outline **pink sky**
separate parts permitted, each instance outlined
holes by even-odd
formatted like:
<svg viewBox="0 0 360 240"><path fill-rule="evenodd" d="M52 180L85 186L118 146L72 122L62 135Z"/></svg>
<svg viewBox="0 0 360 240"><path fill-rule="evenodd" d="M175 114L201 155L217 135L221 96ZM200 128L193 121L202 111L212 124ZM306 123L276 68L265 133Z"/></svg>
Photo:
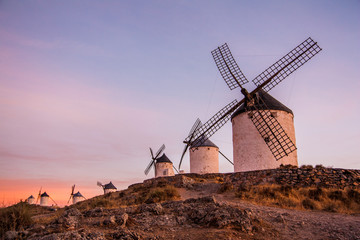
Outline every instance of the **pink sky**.
<svg viewBox="0 0 360 240"><path fill-rule="evenodd" d="M318 41L323 51L269 93L294 111L299 163L359 169L360 123L360 44L360 1L306 1L293 2L276 0L275 1L183 1L173 2L151 1L142 2L122 1L93 2L89 1L45 1L0 1L0 203L9 204L36 194L41 186L61 205L65 204L73 184L86 197L90 198L103 192L96 185L97 180L107 184L111 180L119 190L153 176L153 171L146 177L143 172L150 160L149 146L156 151L163 143L167 146L165 152L177 167L183 148L183 141L196 118L204 122L225 105L241 95L237 90L230 92L217 70L210 53L216 47L227 42L239 66L249 81L309 36ZM232 158L231 123L227 124L211 138L228 157ZM226 160L220 159L220 172L230 172L234 169ZM189 171L188 155L183 162L184 171ZM250 82L246 87L251 91L254 86Z"/></svg>

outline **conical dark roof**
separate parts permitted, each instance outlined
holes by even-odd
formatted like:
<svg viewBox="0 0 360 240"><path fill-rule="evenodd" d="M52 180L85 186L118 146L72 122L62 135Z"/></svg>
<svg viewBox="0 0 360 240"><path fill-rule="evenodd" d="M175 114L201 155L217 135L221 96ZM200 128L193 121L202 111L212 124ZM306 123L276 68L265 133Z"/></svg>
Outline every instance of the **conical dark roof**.
<svg viewBox="0 0 360 240"><path fill-rule="evenodd" d="M287 107L276 99L266 92L262 90L260 90L255 94L258 95L265 103L265 105L259 102L258 98L256 96L255 99L255 105L257 109L268 110L279 110L287 112L293 114L292 110ZM245 105L246 104L242 104L239 108L232 116L232 118L233 118L242 113L246 112Z"/></svg>
<svg viewBox="0 0 360 240"><path fill-rule="evenodd" d="M105 183L104 189L118 189L112 184L111 180L110 183L106 184Z"/></svg>
<svg viewBox="0 0 360 240"><path fill-rule="evenodd" d="M74 197L83 197L81 193L79 191L72 196Z"/></svg>
<svg viewBox="0 0 360 240"><path fill-rule="evenodd" d="M208 139L203 142L203 143L200 144L198 143L203 141L200 140L204 138L204 136L200 136L199 140L195 142L191 145L191 148L198 147L213 147L217 148L219 147L215 145L212 141Z"/></svg>
<svg viewBox="0 0 360 240"><path fill-rule="evenodd" d="M34 199L33 195L32 194L29 198L28 196L28 199Z"/></svg>
<svg viewBox="0 0 360 240"><path fill-rule="evenodd" d="M49 196L45 191L42 195L41 193L41 197L49 197Z"/></svg>
<svg viewBox="0 0 360 240"><path fill-rule="evenodd" d="M156 163L166 162L171 163L172 163L169 159L165 154L165 152L161 157L156 159Z"/></svg>

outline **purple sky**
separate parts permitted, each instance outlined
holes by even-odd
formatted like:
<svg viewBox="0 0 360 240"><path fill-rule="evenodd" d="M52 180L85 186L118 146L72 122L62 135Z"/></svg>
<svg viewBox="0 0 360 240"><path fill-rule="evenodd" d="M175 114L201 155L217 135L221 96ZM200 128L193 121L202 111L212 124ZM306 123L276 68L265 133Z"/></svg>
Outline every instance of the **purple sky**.
<svg viewBox="0 0 360 240"><path fill-rule="evenodd" d="M238 64L248 79L252 79L308 37L312 37L324 50L269 93L294 111L299 163L346 168L360 168L360 112L360 1L352 1L174 1L0 1L0 178L5 184L0 185L0 200L10 201L36 194L40 186L60 199L67 198L58 192L68 192L74 182L88 198L102 192L96 185L97 180L106 183L111 180L119 189L153 176L153 172L147 177L142 173L150 160L149 146L156 151L163 143L167 146L165 152L177 167L183 148L183 141L197 117L204 122L233 99L242 97L239 90L230 91L221 77L213 61L210 51L227 41ZM228 157L232 158L231 122L229 122L211 138ZM225 160L220 158L220 171L229 173L234 168ZM184 158L183 169L189 171L188 155ZM19 192L12 191L8 185L18 186ZM251 81L245 87L251 91L254 87Z"/></svg>

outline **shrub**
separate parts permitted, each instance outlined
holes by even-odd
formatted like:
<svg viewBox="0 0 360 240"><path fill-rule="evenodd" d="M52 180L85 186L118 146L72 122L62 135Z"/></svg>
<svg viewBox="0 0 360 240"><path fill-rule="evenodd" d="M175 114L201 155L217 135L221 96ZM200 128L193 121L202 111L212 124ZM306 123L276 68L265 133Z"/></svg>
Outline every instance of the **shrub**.
<svg viewBox="0 0 360 240"><path fill-rule="evenodd" d="M317 204L312 200L308 198L306 198L302 201L302 205L305 209L309 209L313 210L318 209Z"/></svg>
<svg viewBox="0 0 360 240"><path fill-rule="evenodd" d="M333 190L335 191L330 191L328 194L328 198L333 199L331 200L335 200L344 201L345 200L343 192L340 190Z"/></svg>
<svg viewBox="0 0 360 240"><path fill-rule="evenodd" d="M352 189L348 189L347 192L347 198L354 201L359 204L360 204L360 195L359 191Z"/></svg>
<svg viewBox="0 0 360 240"><path fill-rule="evenodd" d="M154 203L163 201L167 201L177 199L181 196L180 195L175 187L170 185L166 185L165 187L161 188L157 188L151 189L149 193L147 195L145 201L145 203Z"/></svg>
<svg viewBox="0 0 360 240"><path fill-rule="evenodd" d="M99 198L97 199L93 199L90 203L90 208L102 207L107 208L111 206L112 205L110 200L109 200L105 198Z"/></svg>
<svg viewBox="0 0 360 240"><path fill-rule="evenodd" d="M319 187L315 189L309 189L308 192L308 197L311 199L318 201L320 201L320 199L323 195L324 197L324 195L323 191L321 187Z"/></svg>
<svg viewBox="0 0 360 240"><path fill-rule="evenodd" d="M4 236L5 232L10 231L16 231L20 230L25 227L30 225L32 222L30 210L30 206L26 203L25 202L21 202L17 204L9 207L0 209L0 236Z"/></svg>

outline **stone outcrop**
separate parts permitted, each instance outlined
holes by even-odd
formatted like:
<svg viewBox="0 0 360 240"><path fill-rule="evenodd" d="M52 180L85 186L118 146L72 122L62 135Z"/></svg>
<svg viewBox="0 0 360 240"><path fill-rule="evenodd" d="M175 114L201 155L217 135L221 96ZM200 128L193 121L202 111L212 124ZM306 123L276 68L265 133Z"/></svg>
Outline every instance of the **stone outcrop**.
<svg viewBox="0 0 360 240"><path fill-rule="evenodd" d="M179 187L184 187L190 189L196 187L197 184L202 182L202 179L213 179L219 182L230 182L235 185L249 185L247 186L263 184L278 184L302 187L307 187L314 186L343 188L350 187L360 188L360 170L342 169L318 167L312 168L314 167L307 166L299 168L290 166L285 166L277 169L261 170L245 172L227 173L195 174L185 174L177 175L173 177L150 179L144 181L144 185L151 187L157 186L163 182Z"/></svg>
<svg viewBox="0 0 360 240"><path fill-rule="evenodd" d="M43 240L62 239L106 239L110 238L119 239L142 239L141 233L150 233L159 228L205 228L228 229L234 229L245 234L252 234L259 220L253 216L251 210L244 210L225 204L219 204L213 195L195 199L193 198L182 201L172 201L160 203L144 204L134 207L130 207L115 209L107 209L97 208L81 213L77 208L70 208L66 210L51 224L44 226L41 231L32 231L36 228L30 227L25 233L15 232L7 232L7 239L16 239L21 235L29 239L39 239ZM107 234L102 233L96 229L107 229Z"/></svg>

